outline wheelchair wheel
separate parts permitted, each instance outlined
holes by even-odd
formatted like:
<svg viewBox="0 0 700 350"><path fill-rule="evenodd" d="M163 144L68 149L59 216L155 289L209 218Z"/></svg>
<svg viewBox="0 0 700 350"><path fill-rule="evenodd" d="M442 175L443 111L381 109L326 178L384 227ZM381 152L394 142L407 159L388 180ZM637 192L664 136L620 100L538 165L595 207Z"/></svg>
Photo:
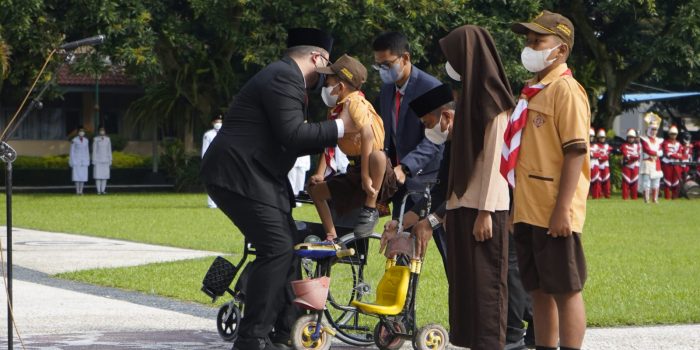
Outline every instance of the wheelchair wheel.
<svg viewBox="0 0 700 350"><path fill-rule="evenodd" d="M413 348L416 350L442 350L446 348L449 343L449 336L445 328L438 324L428 324L428 325L421 327L414 336L413 343Z"/></svg>
<svg viewBox="0 0 700 350"><path fill-rule="evenodd" d="M381 350L397 350L401 348L405 341L405 339L399 336L393 334L385 327L384 323L380 321L376 325L373 332L374 340L375 345ZM395 332L405 333L405 329L404 325L400 322L391 322Z"/></svg>
<svg viewBox="0 0 700 350"><path fill-rule="evenodd" d="M315 334L317 325L317 313L309 314L300 317L294 324L291 333L292 342L294 349L302 349L327 350L331 348L332 336L321 328L318 338L314 339L313 335Z"/></svg>
<svg viewBox="0 0 700 350"><path fill-rule="evenodd" d="M238 328L241 318L241 313L238 307L232 301L221 306L219 309L217 317L217 330L221 338L226 341L232 342L237 338L239 327Z"/></svg>
<svg viewBox="0 0 700 350"><path fill-rule="evenodd" d="M356 255L339 259L332 267L330 288L325 316L329 323L336 331L336 338L350 345L357 346L368 346L373 344L373 329L377 321L376 317L360 313L355 308L348 308L352 301L374 302L376 298L376 287L384 272L385 258L379 252L380 234L375 233L365 238L357 238L352 234L345 235L339 239L339 245L348 248L355 248Z"/></svg>

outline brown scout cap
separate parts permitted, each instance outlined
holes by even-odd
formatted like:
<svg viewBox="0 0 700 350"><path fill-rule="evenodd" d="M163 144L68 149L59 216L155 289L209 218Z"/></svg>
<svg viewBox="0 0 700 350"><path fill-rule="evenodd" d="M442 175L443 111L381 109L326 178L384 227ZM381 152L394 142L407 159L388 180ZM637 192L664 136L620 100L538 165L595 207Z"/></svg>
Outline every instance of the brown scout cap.
<svg viewBox="0 0 700 350"><path fill-rule="evenodd" d="M518 34L526 34L530 31L540 34L549 35L555 35L562 39L563 42L572 48L574 43L574 27L571 21L562 15L545 10L542 12L529 23L512 23L511 30Z"/></svg>
<svg viewBox="0 0 700 350"><path fill-rule="evenodd" d="M361 86L367 79L367 70L361 62L354 58L346 54L345 54L328 67L324 67L316 68L316 72L331 75L336 75L341 79L349 83L358 90Z"/></svg>

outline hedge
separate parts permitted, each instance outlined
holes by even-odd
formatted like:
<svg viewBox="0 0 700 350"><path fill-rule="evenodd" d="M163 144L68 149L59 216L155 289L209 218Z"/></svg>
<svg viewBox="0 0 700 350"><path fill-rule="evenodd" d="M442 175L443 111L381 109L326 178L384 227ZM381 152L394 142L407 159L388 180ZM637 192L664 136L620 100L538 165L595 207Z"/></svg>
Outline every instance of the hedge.
<svg viewBox="0 0 700 350"><path fill-rule="evenodd" d="M13 164L15 169L68 169L68 155L59 155L55 156L19 156ZM140 155L121 152L112 152L112 167L117 169L140 168L147 168L151 167L152 163L151 157L145 157Z"/></svg>

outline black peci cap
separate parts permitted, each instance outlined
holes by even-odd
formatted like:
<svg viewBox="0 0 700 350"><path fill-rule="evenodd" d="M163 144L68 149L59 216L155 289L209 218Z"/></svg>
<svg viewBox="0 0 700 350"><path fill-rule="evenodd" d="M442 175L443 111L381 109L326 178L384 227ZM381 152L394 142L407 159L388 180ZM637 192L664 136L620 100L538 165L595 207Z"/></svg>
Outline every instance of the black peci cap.
<svg viewBox="0 0 700 350"><path fill-rule="evenodd" d="M413 100L409 104L410 108L414 111L416 115L420 118L440 107L454 100L451 88L448 84L442 84L426 92Z"/></svg>
<svg viewBox="0 0 700 350"><path fill-rule="evenodd" d="M293 28L288 31L287 46L289 48L296 46L313 46L325 49L327 52L331 53L333 42L333 37L326 33L318 29L312 28Z"/></svg>

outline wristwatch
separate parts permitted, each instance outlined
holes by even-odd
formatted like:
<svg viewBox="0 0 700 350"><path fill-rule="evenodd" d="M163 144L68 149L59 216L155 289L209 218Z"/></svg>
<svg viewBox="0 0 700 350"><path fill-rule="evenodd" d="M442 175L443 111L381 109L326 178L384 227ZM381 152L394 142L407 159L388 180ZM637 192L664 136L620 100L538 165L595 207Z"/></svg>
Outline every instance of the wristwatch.
<svg viewBox="0 0 700 350"><path fill-rule="evenodd" d="M406 177L411 177L411 173L409 168L405 165L404 164L400 164L401 169L404 173Z"/></svg>
<svg viewBox="0 0 700 350"><path fill-rule="evenodd" d="M432 229L434 230L441 226L441 222L438 219L434 214L429 214L427 217Z"/></svg>

